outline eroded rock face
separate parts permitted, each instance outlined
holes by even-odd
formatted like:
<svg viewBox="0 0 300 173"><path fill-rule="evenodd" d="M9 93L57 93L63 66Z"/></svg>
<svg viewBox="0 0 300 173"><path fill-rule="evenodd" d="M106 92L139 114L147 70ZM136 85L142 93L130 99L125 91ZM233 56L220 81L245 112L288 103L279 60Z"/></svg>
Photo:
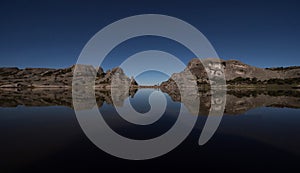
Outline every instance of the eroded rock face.
<svg viewBox="0 0 300 173"><path fill-rule="evenodd" d="M224 69L221 69L224 67L221 63L216 60L218 59L205 59L207 60L201 62L198 58L193 58L188 64L184 71L178 73L174 73L168 81L162 82L161 86L161 90L166 91L178 93L179 90L178 87L180 88L191 87L195 81L197 85L204 84L211 84L211 82L214 82L218 80L218 78L222 77Z"/></svg>
<svg viewBox="0 0 300 173"><path fill-rule="evenodd" d="M178 90L176 85L182 85L175 82L174 79L178 79L184 83L187 87L190 80L196 80L198 85L203 84L210 84L214 80L209 81L209 77L214 78L225 76L226 81L232 80L239 77L246 78L255 78L261 81L272 79L281 79L300 78L300 67L286 68L281 68L269 69L259 68L248 65L236 60L220 60L213 58L203 59L202 62L197 58L190 60L187 66L182 72L178 73L174 73L169 80L162 83L160 87L164 90ZM193 79L187 75L187 72L191 72L194 75L195 79Z"/></svg>
<svg viewBox="0 0 300 173"><path fill-rule="evenodd" d="M74 65L68 68L62 69L36 68L27 68L23 69L13 68L0 68L0 88L68 88L72 86L73 74L76 67L76 79L75 83L79 82L80 84L85 83L92 81L94 86L97 88L110 88L111 86L113 76L119 81L118 84L123 85L127 84L131 86L136 85L139 85L135 82L130 82L133 80L126 76L122 69L117 67L105 73L101 67L97 69L90 65Z"/></svg>
<svg viewBox="0 0 300 173"><path fill-rule="evenodd" d="M273 68L260 68L245 64L239 61L235 60L221 60L221 65L223 69L224 67L225 76L226 80L232 80L238 77L247 78L257 78L257 80L262 80L260 81L272 79L278 78L277 79L300 78L300 67L296 67L289 69L290 68L285 68L274 70L271 69Z"/></svg>

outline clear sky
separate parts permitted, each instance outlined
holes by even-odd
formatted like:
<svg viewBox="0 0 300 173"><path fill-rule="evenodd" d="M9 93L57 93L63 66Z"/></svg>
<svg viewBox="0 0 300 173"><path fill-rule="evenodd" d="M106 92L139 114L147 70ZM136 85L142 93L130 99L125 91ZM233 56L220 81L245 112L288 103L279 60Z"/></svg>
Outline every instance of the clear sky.
<svg viewBox="0 0 300 173"><path fill-rule="evenodd" d="M66 1L62 0L42 1L11 0L7 1L0 1L0 48L1 66L34 67L52 67L57 68L70 66L75 63L83 47L94 34L107 25L122 18L139 14L153 13L173 16L183 20L195 26L205 35L215 48L221 59L237 59L248 64L260 67L268 67L300 65L300 2L295 0L269 1L242 0L236 1L217 1L211 0L203 1L199 0L191 1L159 0L133 1L129 0L123 1L82 1L72 0ZM129 40L114 49L103 64L104 70L119 65L125 57L141 51L151 49L157 49L169 52L179 57L186 63L194 56L180 45L169 40L155 37L143 37Z"/></svg>

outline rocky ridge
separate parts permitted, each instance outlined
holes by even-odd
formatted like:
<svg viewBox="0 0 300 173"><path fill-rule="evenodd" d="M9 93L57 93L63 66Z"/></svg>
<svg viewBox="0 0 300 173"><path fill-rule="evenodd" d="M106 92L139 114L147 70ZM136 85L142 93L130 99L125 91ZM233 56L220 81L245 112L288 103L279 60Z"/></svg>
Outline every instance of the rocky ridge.
<svg viewBox="0 0 300 173"><path fill-rule="evenodd" d="M188 87L189 80L196 80L198 85L205 84L209 84L209 75L218 77L219 76L225 76L226 81L230 81L239 78L245 78L254 79L258 81L264 81L272 79L283 79L300 78L300 67L284 68L260 68L245 64L239 61L235 60L220 60L213 58L202 59L202 63L198 58L193 58L188 64L184 71L178 73L174 73L168 81L162 82L161 86L162 90L169 91L178 90L177 86L182 84ZM194 75L195 79L188 77L188 71ZM177 81L183 81L181 82L174 82Z"/></svg>
<svg viewBox="0 0 300 173"><path fill-rule="evenodd" d="M105 73L101 67L97 69L90 65L74 65L70 67L62 69L38 68L30 68L20 69L15 67L11 68L0 68L0 88L69 88L72 86L72 82L75 68L76 68L76 74L75 83L78 82L84 83L87 78L93 79L93 83L96 88L101 88L108 89L113 86L111 86L113 78L118 80L117 84L121 85L125 83L133 87L138 85L134 79L127 77L121 68L117 67L107 71Z"/></svg>

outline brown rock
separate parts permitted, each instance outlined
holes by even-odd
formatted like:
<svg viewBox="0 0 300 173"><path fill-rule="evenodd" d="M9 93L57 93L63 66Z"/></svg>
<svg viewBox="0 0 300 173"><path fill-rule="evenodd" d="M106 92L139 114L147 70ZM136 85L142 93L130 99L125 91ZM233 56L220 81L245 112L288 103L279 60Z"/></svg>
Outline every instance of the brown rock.
<svg viewBox="0 0 300 173"><path fill-rule="evenodd" d="M197 80L197 84L209 84L208 76L210 75L216 78L220 77L225 74L225 80L227 81L232 80L239 77L246 78L250 78L250 79L254 78L261 81L272 79L283 79L296 78L300 78L300 67L278 68L273 68L269 69L259 68L245 64L239 61L235 60L220 60L213 58L202 59L202 63L199 58L193 58L188 64L186 68L182 72L178 73L174 73L170 79L166 81L161 84L161 88L165 90L176 90L177 85L184 85L188 86L188 72L191 72L195 78L189 80ZM180 82L175 83L174 79Z"/></svg>
<svg viewBox="0 0 300 173"><path fill-rule="evenodd" d="M74 80L75 84L88 85L95 83L96 87L101 88L111 88L112 78L117 79L118 85L122 86L129 85L130 80L124 73L122 69L118 67L114 68L106 73L104 73L103 69L100 67L97 69L90 65L84 65L78 64L64 69L60 69L38 68L28 68L22 69L14 68L0 68L0 87L5 88L25 87L48 88L57 88L70 87L72 86L74 71L76 68L76 77Z"/></svg>

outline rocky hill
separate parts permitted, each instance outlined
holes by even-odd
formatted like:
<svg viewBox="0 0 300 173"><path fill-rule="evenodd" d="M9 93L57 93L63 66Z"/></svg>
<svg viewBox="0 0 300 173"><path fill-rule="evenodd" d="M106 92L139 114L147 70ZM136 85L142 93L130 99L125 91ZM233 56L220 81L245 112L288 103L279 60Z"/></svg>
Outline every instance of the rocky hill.
<svg viewBox="0 0 300 173"><path fill-rule="evenodd" d="M190 61L184 71L178 73L174 73L168 81L163 82L160 86L162 90L166 90L170 91L178 89L177 85L185 86L191 84L196 81L198 85L205 84L209 84L208 75L219 77L224 75L228 85L229 84L242 83L246 84L253 83L276 84L277 82L282 83L291 83L295 82L300 84L300 67L295 66L283 68L284 67L276 68L260 68L245 64L236 60L223 60L219 61L213 58L204 59L201 63L199 59L195 58ZM84 83L86 78L89 78L93 85L98 88L108 89L112 87L125 86L132 86L134 87L138 85L134 79L127 77L121 68L117 67L106 72L105 73L101 67L97 69L89 65L74 65L70 67L62 69L36 68L30 68L20 69L15 67L13 68L0 68L0 88L71 88L75 68L76 70L76 79L73 83ZM205 63L205 67L201 64ZM116 84L119 86L112 86Z"/></svg>
<svg viewBox="0 0 300 173"><path fill-rule="evenodd" d="M287 79L300 79L300 67L296 67L296 66L288 68L260 68L245 64L239 61L235 60L223 60L217 61L219 60L213 58L203 59L202 63L206 64L204 67L199 59L195 58L190 61L184 71L178 73L174 73L169 80L162 83L160 87L164 90L176 90L177 88L174 79L178 80L187 81L182 83L189 83L187 80L191 79L186 77L189 70L196 78L190 80L197 80L197 84L208 84L209 82L208 77L208 73L213 76L220 76L225 75L226 81L230 83L239 81L235 79L246 79L251 81L255 81L266 82L271 79L278 79L283 81Z"/></svg>
<svg viewBox="0 0 300 173"><path fill-rule="evenodd" d="M94 79L96 89L97 88L111 88L112 79L118 79L118 84L127 84L131 86L137 86L136 81L132 78L127 77L121 68L117 67L107 71L105 73L101 67L97 69L92 66L88 65L74 65L70 67L63 69L36 68L30 68L20 69L15 67L13 68L0 68L0 88L68 88L72 87L73 73L76 67L77 83L81 78L80 82L84 82L84 77L90 78Z"/></svg>

